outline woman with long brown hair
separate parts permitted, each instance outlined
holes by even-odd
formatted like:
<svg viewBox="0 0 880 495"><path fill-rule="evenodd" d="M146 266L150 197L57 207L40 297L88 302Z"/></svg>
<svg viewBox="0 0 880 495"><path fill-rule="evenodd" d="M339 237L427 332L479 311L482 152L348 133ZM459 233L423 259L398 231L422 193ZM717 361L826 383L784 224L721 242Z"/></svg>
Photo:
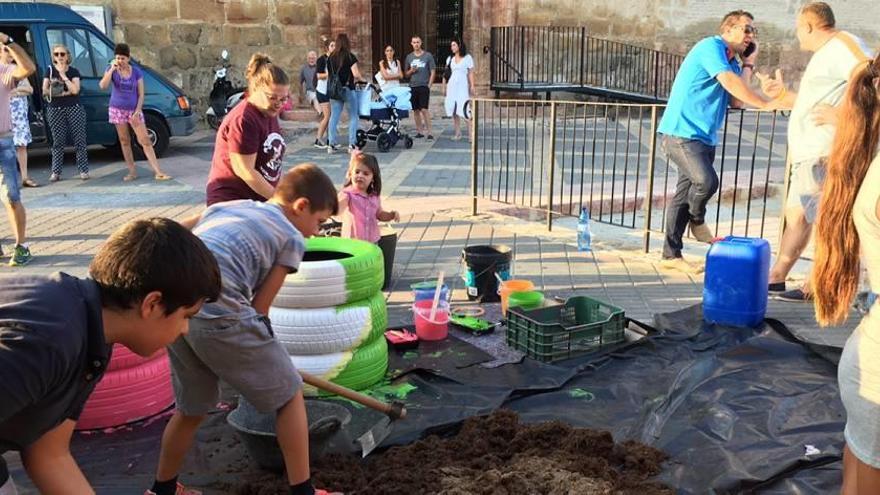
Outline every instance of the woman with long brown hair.
<svg viewBox="0 0 880 495"><path fill-rule="evenodd" d="M358 121L357 97L355 93L355 82L363 80L358 67L358 59L351 51L349 37L344 33L339 33L335 41L335 47L327 62L329 78L328 85L332 84L332 78L337 78L342 87L342 92L338 99L334 99L334 95L327 93L331 100L331 114L328 133L329 139L327 151L332 153L338 150L340 146L337 140L337 129L344 106L346 107L349 115L348 136L348 148L350 152L356 149Z"/></svg>
<svg viewBox="0 0 880 495"><path fill-rule="evenodd" d="M858 288L860 271L860 257L867 270L872 292L880 293L880 172L878 145L880 138L880 55L875 59L857 68L850 80L845 98L840 110L839 122L827 168L827 172L816 227L816 261L812 276L812 284L815 289L814 303L817 320L823 326L839 324L845 321ZM838 367L838 379L842 401L847 412L842 493L846 495L880 494L880 305L875 303L845 345Z"/></svg>

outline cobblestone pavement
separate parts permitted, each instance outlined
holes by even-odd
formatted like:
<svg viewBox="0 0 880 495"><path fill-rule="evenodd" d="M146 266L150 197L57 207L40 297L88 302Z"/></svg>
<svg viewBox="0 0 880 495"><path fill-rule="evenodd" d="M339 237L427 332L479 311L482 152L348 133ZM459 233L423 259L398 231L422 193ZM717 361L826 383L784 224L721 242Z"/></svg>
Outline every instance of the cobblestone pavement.
<svg viewBox="0 0 880 495"><path fill-rule="evenodd" d="M394 282L389 293L392 323L409 323L409 284L445 272L457 301L466 299L461 278L460 252L465 245L496 243L511 245L515 251L514 275L529 279L548 294L563 296L573 293L588 295L622 307L629 317L651 324L654 313L667 312L700 303L703 277L660 270L656 254L642 254L640 233L596 224L595 251L586 253L576 251L571 220L556 222L552 234L545 231L541 214L514 212L504 205L481 201L481 215L469 217L470 154L468 141L450 141L451 122L435 118L436 141L417 140L411 151L398 147L387 153L378 154L383 173L383 195L387 206L400 210L404 220L396 226L400 236L394 264ZM125 167L118 155L100 148L90 150L92 180L82 181L75 177L71 155L65 169L68 179L48 185L48 155L44 150L31 153L31 174L44 186L23 191L29 217L28 234L35 260L24 268L0 267L0 273L46 273L61 270L83 277L93 254L109 233L130 219L158 216L183 218L203 208L204 186L210 166L214 134L203 130L192 136L174 140L161 166L176 179L168 182L154 182L145 163L139 162L140 180L124 184ZM815 324L810 305L771 301L767 315L784 321L795 332L813 341L841 346L858 320L855 317L844 328L819 330ZM347 166L347 153L330 154L310 146L314 139L311 129L290 127L286 163L317 162L340 186ZM11 247L8 223L0 221L0 242L8 256ZM695 245L688 250L695 256L704 255L705 249ZM377 152L372 142L366 152Z"/></svg>

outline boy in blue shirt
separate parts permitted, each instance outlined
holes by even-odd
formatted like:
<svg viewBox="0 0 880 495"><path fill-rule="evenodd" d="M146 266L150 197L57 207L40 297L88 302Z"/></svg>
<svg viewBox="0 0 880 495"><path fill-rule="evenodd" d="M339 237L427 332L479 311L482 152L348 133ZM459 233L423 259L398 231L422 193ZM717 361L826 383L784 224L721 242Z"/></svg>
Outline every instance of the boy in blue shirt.
<svg viewBox="0 0 880 495"><path fill-rule="evenodd" d="M222 290L217 301L205 305L191 321L189 333L168 347L177 408L164 431L155 484L146 495L165 495L198 493L186 490L177 481L178 472L200 424L219 399L219 380L228 383L260 411L276 413L276 432L285 461L291 495L312 495L316 493L310 481L307 422L301 379L284 347L275 339L267 315L271 304L287 275L296 271L305 251L305 238L317 234L320 226L338 207L336 189L329 177L314 164L303 164L295 167L281 178L273 196L265 202L239 200L213 204L198 217L186 221L217 259L222 277Z"/></svg>
<svg viewBox="0 0 880 495"><path fill-rule="evenodd" d="M745 105L757 108L771 109L772 104L753 92L749 86L758 52L756 43L757 31L752 22L754 18L749 12L737 10L727 14L721 22L719 35L704 38L694 46L684 59L673 84L668 104L657 131L662 134L661 147L678 169L677 189L667 211L662 266L689 272L701 272L703 267L690 264L682 258L682 237L689 224L693 235L701 242L711 242L713 236L705 222L706 204L718 189L718 177L713 167L718 131L723 122L729 106L739 108ZM737 55L742 61L742 67L737 61Z"/></svg>
<svg viewBox="0 0 880 495"><path fill-rule="evenodd" d="M187 331L187 320L199 311L205 301L217 299L220 292L220 271L214 258L203 243L187 229L170 219L154 218L130 222L113 234L103 245L90 265L90 278L81 279L62 273L45 276L18 276L0 277L0 442L0 454L10 450L20 451L25 470L39 492L73 494L94 493L70 452L69 446L74 427L87 399L106 371L111 355L111 345L118 342L142 357L152 355ZM0 494L17 493L0 456Z"/></svg>

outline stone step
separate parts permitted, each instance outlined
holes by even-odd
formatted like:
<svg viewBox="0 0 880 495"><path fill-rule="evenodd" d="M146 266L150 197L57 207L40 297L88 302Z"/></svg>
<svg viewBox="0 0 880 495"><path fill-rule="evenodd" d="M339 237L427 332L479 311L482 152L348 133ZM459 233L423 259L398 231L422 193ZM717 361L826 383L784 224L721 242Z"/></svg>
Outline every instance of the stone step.
<svg viewBox="0 0 880 495"><path fill-rule="evenodd" d="M297 122L318 122L319 118L315 111L311 108L296 108L285 112L285 116L286 120Z"/></svg>

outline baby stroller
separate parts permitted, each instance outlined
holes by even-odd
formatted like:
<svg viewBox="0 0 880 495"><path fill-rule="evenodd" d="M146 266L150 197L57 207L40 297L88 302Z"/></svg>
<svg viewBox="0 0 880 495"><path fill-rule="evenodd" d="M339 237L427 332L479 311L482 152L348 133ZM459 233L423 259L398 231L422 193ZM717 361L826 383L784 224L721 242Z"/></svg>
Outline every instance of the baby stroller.
<svg viewBox="0 0 880 495"><path fill-rule="evenodd" d="M396 87L384 92L377 86L373 84L368 84L362 89L358 89L358 111L360 118L372 122L372 127L365 131L361 129L357 130L356 144L362 150L368 141L376 141L378 149L382 152L388 152L398 141L403 140L405 149L410 149L413 145L413 140L409 135L401 132L400 127L400 120L408 117L411 109L410 94L410 87ZM376 93L378 100L371 101L371 91Z"/></svg>

